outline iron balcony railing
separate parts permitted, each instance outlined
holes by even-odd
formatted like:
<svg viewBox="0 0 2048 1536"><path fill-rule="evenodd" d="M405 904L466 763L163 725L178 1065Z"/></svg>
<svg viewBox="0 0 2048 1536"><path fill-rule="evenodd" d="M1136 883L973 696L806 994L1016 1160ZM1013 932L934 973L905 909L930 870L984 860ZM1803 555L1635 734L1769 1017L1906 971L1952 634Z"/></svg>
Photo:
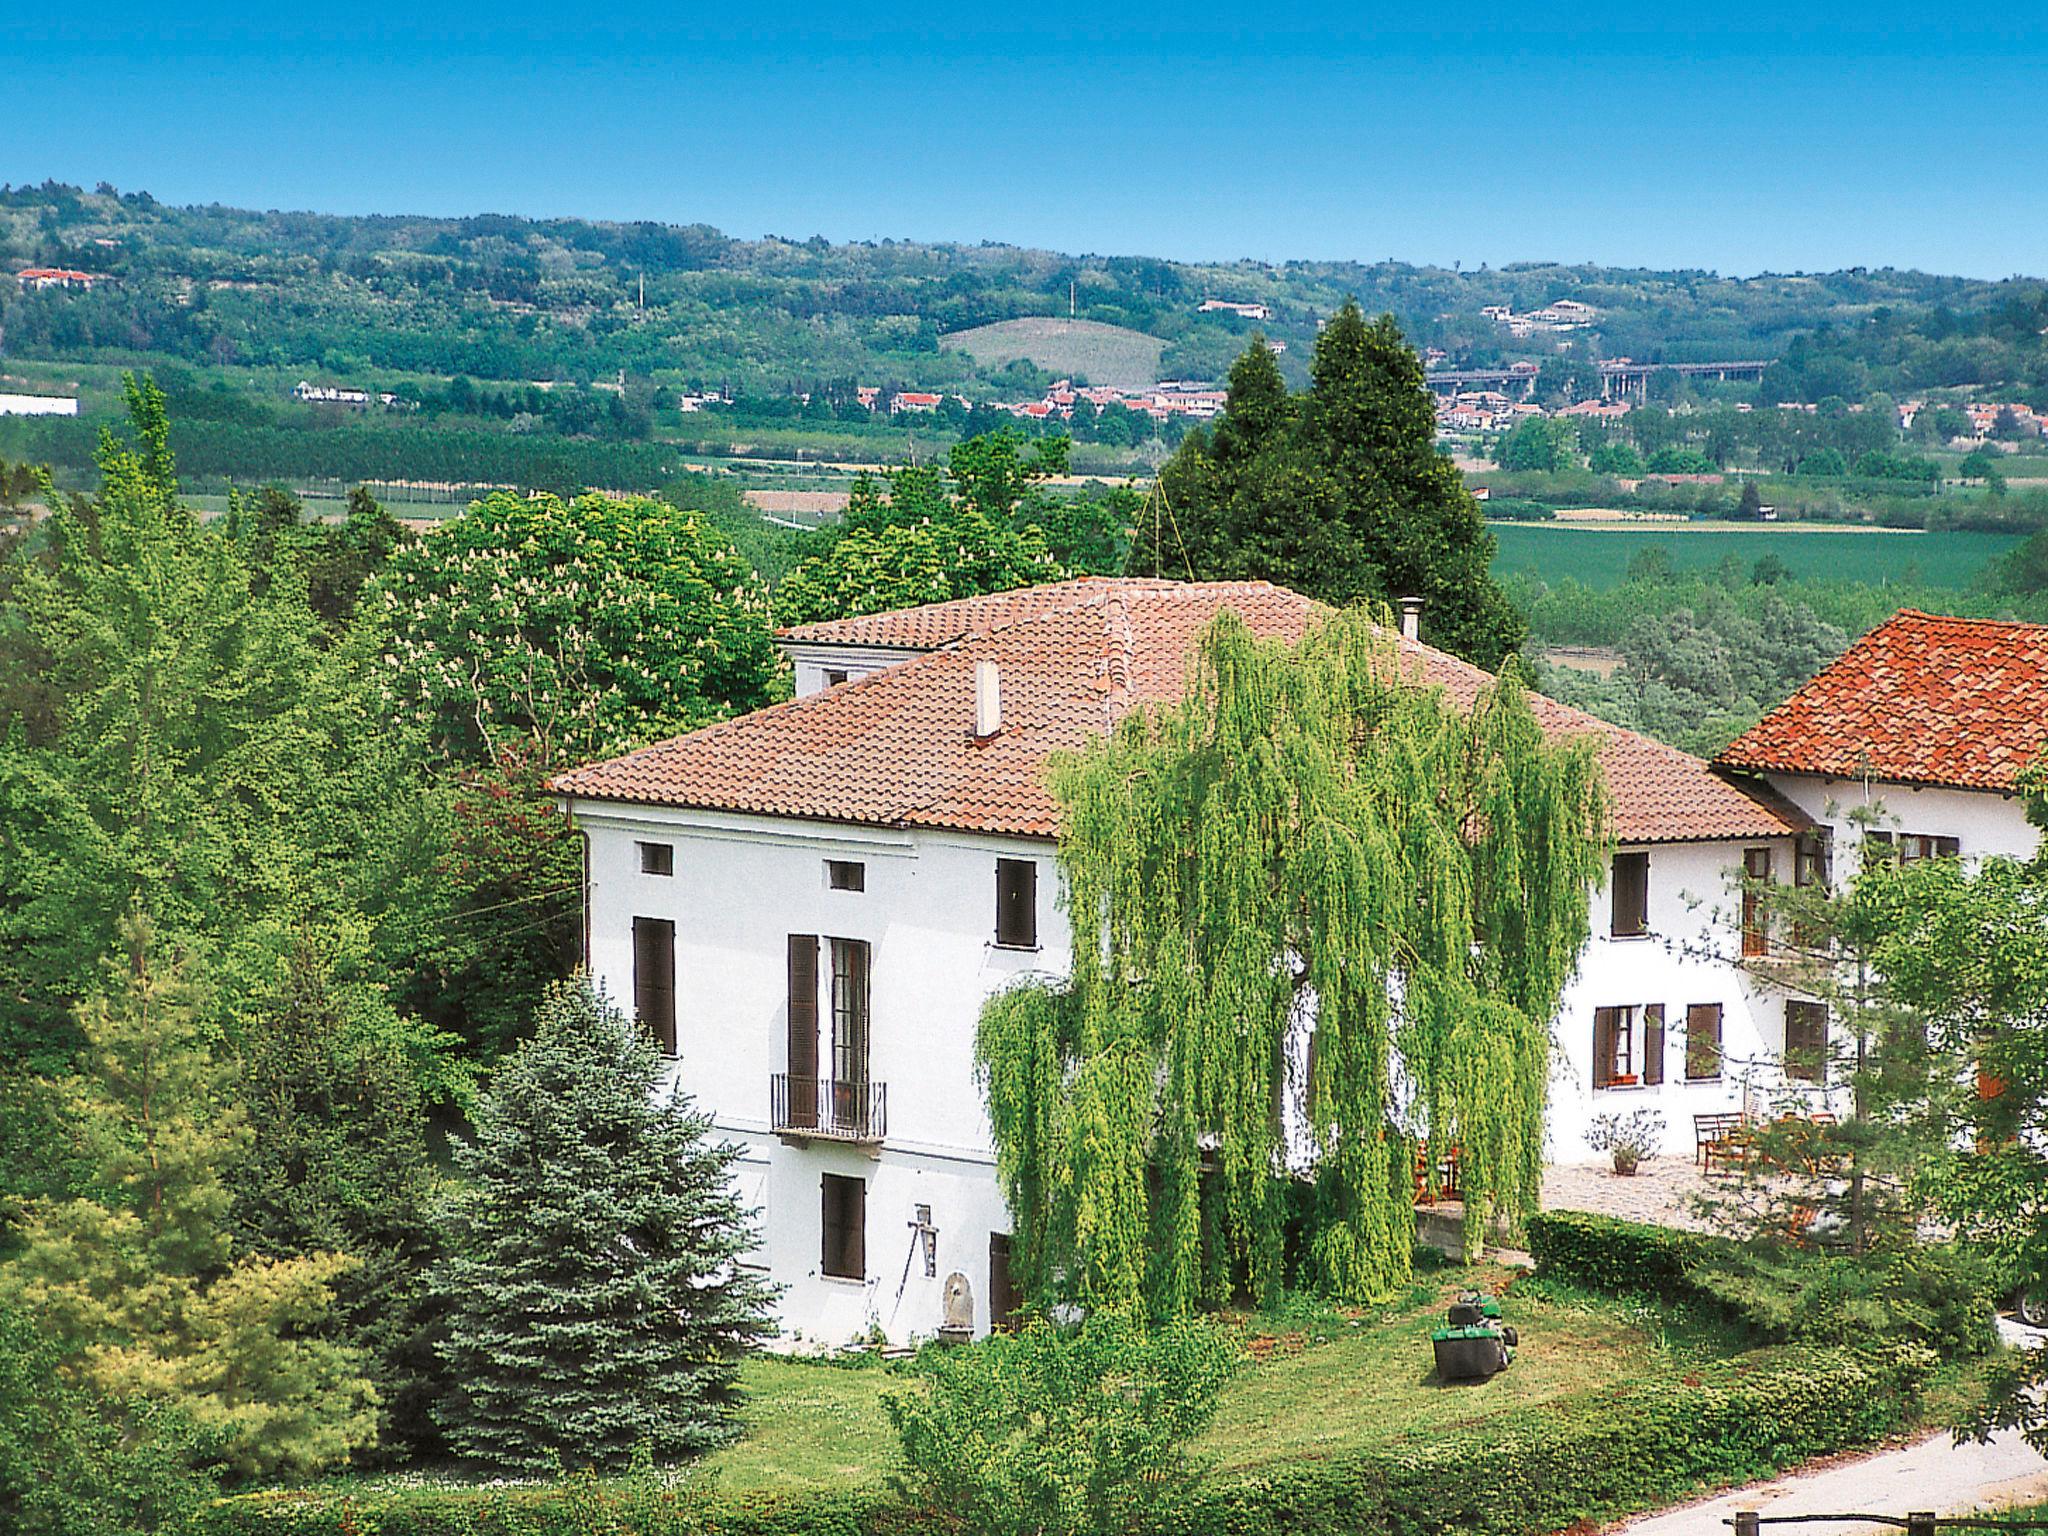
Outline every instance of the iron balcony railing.
<svg viewBox="0 0 2048 1536"><path fill-rule="evenodd" d="M771 1122L776 1134L878 1144L885 1138L887 1113L886 1084L872 1081L845 1081L781 1073L771 1076Z"/></svg>

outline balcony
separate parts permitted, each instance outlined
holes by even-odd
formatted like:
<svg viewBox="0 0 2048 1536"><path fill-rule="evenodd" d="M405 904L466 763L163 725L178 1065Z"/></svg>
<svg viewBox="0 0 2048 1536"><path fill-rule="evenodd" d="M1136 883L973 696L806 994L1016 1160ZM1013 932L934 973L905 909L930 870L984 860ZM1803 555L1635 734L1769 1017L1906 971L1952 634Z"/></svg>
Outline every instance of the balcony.
<svg viewBox="0 0 2048 1536"><path fill-rule="evenodd" d="M771 1125L777 1135L790 1140L823 1140L878 1146L886 1137L886 1084L868 1081L850 1082L781 1073L771 1076Z"/></svg>

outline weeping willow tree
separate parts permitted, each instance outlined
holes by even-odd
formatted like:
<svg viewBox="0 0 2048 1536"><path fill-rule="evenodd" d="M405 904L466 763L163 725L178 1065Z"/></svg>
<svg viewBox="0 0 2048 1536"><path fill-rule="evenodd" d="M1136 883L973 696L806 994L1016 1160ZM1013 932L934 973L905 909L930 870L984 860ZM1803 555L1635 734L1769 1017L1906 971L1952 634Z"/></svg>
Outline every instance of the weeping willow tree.
<svg viewBox="0 0 2048 1536"><path fill-rule="evenodd" d="M1552 1020L1587 934L1589 887L1600 878L1607 841L1606 797L1590 741L1547 742L1510 671L1463 713L1413 675L1380 616L1334 614L1293 647L1259 639L1227 612L1201 638L1184 701L1127 717L1113 734L1053 764L1053 787L1064 811L1059 853L1076 959L1068 983L1025 985L992 998L980 1022L976 1049L1026 1285L1094 1307L1177 1316L1243 1292L1263 1301L1288 1274L1344 1301L1383 1301L1406 1284L1411 1254L1413 1137L1460 1145L1469 1236L1536 1209Z"/></svg>

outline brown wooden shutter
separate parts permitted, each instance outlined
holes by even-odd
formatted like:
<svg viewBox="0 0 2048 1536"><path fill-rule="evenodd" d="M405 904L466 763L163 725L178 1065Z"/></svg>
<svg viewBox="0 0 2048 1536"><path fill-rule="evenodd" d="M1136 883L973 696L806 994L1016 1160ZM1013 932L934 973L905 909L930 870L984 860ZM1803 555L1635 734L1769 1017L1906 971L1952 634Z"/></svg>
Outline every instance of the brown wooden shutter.
<svg viewBox="0 0 2048 1536"><path fill-rule="evenodd" d="M1765 888L1770 883L1772 870L1771 849L1764 847L1747 849L1744 854L1745 882L1741 906L1742 952L1745 957L1764 956L1768 951L1767 910Z"/></svg>
<svg viewBox="0 0 2048 1536"><path fill-rule="evenodd" d="M678 1054L674 999L675 985L675 924L669 920L635 917L633 921L634 964L633 968L634 1010L637 1018L666 1056Z"/></svg>
<svg viewBox="0 0 2048 1536"><path fill-rule="evenodd" d="M1647 933L1647 907L1649 855L1641 852L1617 853L1613 859L1611 883L1611 935L1617 937L1636 937Z"/></svg>
<svg viewBox="0 0 2048 1536"><path fill-rule="evenodd" d="M816 1127L818 1108L818 939L816 935L788 935L787 962L787 1029L788 1117L792 1127Z"/></svg>
<svg viewBox="0 0 2048 1536"><path fill-rule="evenodd" d="M848 1179L847 1247L848 1273L857 1278L865 1278L865 1181L857 1178Z"/></svg>
<svg viewBox="0 0 2048 1536"><path fill-rule="evenodd" d="M1593 1087L1603 1088L1611 1085L1615 1060L1617 1025L1621 1010L1613 1008L1597 1008L1594 1015L1593 1038Z"/></svg>
<svg viewBox="0 0 2048 1536"><path fill-rule="evenodd" d="M1646 1005L1644 1012L1644 1042L1642 1080L1645 1086L1656 1086L1664 1083L1665 1047L1665 1009L1663 1004Z"/></svg>
<svg viewBox="0 0 2048 1536"><path fill-rule="evenodd" d="M1687 1010L1685 1068L1686 1078L1696 1081L1718 1079L1721 1075L1722 1006L1718 1004L1690 1005Z"/></svg>
<svg viewBox="0 0 2048 1536"><path fill-rule="evenodd" d="M996 865L996 942L1001 946L1028 949L1037 948L1036 860L998 859Z"/></svg>

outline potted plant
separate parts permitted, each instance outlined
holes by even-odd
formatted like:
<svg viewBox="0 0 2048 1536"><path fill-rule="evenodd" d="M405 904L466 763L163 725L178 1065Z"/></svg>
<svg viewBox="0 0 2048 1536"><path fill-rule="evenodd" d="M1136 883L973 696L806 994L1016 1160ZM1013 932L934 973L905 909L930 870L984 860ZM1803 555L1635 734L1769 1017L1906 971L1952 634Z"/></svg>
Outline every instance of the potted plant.
<svg viewBox="0 0 2048 1536"><path fill-rule="evenodd" d="M1665 1126L1664 1116L1656 1109L1642 1108L1625 1115L1611 1113L1594 1116L1585 1134L1586 1143L1594 1151L1606 1151L1611 1154L1613 1170L1617 1175L1632 1176L1643 1159L1653 1155L1660 1143Z"/></svg>

